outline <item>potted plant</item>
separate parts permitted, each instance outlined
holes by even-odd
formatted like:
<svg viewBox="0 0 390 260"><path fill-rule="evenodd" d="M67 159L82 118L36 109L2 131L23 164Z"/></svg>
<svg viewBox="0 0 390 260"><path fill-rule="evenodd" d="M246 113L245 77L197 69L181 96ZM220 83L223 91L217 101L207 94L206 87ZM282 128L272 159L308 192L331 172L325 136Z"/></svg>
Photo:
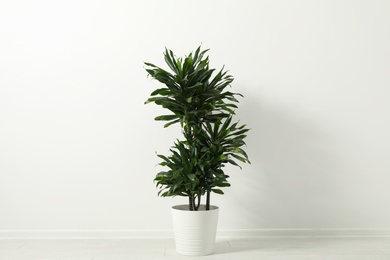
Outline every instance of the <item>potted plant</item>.
<svg viewBox="0 0 390 260"><path fill-rule="evenodd" d="M188 204L175 206L172 209L177 252L184 255L204 255L213 253L218 215L218 207L210 205L210 193L224 194L221 188L230 186L228 180L229 176L225 173L223 167L228 164L240 167L238 162L250 163L247 154L242 148L245 144L244 140L249 129L245 126L233 121L234 110L237 106L238 101L235 96L243 96L226 90L233 80L232 76L222 69L215 74L215 69L209 69L209 57L205 55L208 50L202 50L199 46L196 51L182 58L177 58L171 50L165 49L164 58L171 71L165 70L151 63L145 62L147 72L149 76L163 84L164 86L153 91L145 103L154 103L170 111L170 114L154 117L158 121L166 121L164 128L179 123L184 137L176 140L168 155L157 154L162 160L159 164L167 170L158 172L154 180L159 190L158 194L163 197L183 196L188 198ZM201 205L201 198L206 196L206 203Z"/></svg>

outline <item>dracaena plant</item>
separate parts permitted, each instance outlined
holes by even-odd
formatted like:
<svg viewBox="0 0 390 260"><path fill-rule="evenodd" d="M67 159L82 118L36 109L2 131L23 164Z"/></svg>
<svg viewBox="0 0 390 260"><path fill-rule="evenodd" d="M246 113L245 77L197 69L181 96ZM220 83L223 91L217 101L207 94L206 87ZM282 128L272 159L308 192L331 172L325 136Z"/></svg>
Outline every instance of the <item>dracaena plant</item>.
<svg viewBox="0 0 390 260"><path fill-rule="evenodd" d="M170 111L169 114L154 117L158 121L165 121L165 127L178 123L182 129L183 139L176 141L170 150L170 155L158 155L162 160L159 164L168 170L158 172L154 180L159 188L159 195L164 197L169 196L184 196L189 198L189 210L199 210L202 195L206 197L206 210L210 209L210 193L224 194L221 188L230 186L228 180L229 176L225 174L223 167L228 164L240 167L238 162L250 163L247 154L242 148L245 144L246 132L250 129L233 121L234 110L237 106L238 101L235 96L243 96L238 93L234 93L226 90L233 80L232 76L222 69L215 73L215 69L209 69L209 57L205 55L208 50L202 50L199 46L196 51L183 58L177 58L171 50L165 49L164 57L170 71L161 68L151 63L145 62L147 72L149 76L163 84L164 86L153 91L145 103L154 103Z"/></svg>

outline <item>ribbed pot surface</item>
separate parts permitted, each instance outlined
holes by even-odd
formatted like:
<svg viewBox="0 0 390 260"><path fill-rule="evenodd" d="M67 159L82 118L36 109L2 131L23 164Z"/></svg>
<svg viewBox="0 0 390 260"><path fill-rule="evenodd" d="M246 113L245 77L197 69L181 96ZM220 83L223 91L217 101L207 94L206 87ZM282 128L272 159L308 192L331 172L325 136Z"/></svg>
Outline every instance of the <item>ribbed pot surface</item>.
<svg viewBox="0 0 390 260"><path fill-rule="evenodd" d="M178 205L173 207L172 208L172 217L175 239L177 253L182 255L195 256L213 254L217 227L219 208L216 206L210 206L210 210L206 211L204 205L201 205L198 211L188 211L188 205Z"/></svg>

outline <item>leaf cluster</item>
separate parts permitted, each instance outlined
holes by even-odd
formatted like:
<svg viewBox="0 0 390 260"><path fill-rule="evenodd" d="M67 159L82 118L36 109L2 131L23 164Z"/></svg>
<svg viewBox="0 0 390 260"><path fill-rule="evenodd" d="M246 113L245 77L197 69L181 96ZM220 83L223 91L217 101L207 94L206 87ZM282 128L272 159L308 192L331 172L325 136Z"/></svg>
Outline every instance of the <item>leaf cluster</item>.
<svg viewBox="0 0 390 260"><path fill-rule="evenodd" d="M240 167L238 163L250 163L247 154L242 148L245 144L244 140L249 129L245 126L233 121L234 110L237 106L238 101L236 97L243 95L226 90L233 80L232 76L227 73L223 68L217 72L209 67L209 58L206 54L208 50L202 50L199 46L196 51L182 58L177 58L171 50L165 49L164 57L170 71L165 70L151 63L145 62L147 74L164 85L162 87L154 90L145 103L154 103L168 110L170 114L160 115L154 118L158 121L166 121L164 128L179 122L185 139L176 141L171 148L169 156L158 155L162 160L160 165L169 168L165 171L159 172L155 178L156 185L160 188L159 196L187 196L192 200L210 192L224 194L220 188L231 186L227 180L229 176L224 173L223 168L227 163Z"/></svg>

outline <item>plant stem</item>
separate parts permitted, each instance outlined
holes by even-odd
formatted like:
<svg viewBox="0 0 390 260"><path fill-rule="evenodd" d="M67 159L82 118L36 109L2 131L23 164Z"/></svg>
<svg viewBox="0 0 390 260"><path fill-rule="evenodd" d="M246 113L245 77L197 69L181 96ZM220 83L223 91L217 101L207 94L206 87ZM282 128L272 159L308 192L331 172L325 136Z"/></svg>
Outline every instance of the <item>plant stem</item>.
<svg viewBox="0 0 390 260"><path fill-rule="evenodd" d="M207 191L206 198L206 210L210 210L210 191Z"/></svg>
<svg viewBox="0 0 390 260"><path fill-rule="evenodd" d="M199 194L197 197L197 205L195 207L196 212L198 210L200 205L201 197Z"/></svg>
<svg viewBox="0 0 390 260"><path fill-rule="evenodd" d="M190 211L194 211L194 205L193 196L189 196L189 209Z"/></svg>

